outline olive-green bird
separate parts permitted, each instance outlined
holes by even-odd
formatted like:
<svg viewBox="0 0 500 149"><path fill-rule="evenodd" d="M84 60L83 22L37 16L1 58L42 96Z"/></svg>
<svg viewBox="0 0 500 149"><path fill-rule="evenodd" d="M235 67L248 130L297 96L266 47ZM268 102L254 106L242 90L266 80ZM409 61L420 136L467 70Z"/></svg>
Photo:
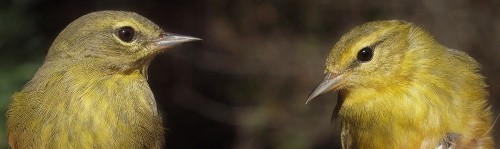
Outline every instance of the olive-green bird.
<svg viewBox="0 0 500 149"><path fill-rule="evenodd" d="M147 68L153 57L164 50L179 44L200 39L191 37L170 34L165 32L149 20L135 13L118 11L99 11L82 16L68 25L57 37L50 48L43 64L33 78L24 87L21 91L14 94L7 113L8 134L10 147L14 149L35 148L161 148L164 143L164 130L154 97L147 82Z"/></svg>
<svg viewBox="0 0 500 149"><path fill-rule="evenodd" d="M484 81L484 77L479 74L479 63L463 52L448 48L438 43L425 31L411 23L400 21L375 21L356 27L341 37L339 42L335 45L326 60L325 76L322 81L309 97L308 101L323 93L331 91L339 91L339 98L334 115L341 123L342 148L359 148L376 149L399 148L420 148L424 149L433 148L493 148L493 140L491 136L492 122L491 111L487 99L486 85Z"/></svg>

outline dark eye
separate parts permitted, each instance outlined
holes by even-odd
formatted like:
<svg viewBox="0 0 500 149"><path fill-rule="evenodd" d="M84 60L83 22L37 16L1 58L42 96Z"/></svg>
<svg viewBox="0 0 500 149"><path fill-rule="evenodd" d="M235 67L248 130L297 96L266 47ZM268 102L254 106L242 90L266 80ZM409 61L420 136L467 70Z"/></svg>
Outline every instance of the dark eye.
<svg viewBox="0 0 500 149"><path fill-rule="evenodd" d="M362 62L367 62L371 60L373 56L373 49L369 47L364 47L366 48L363 48L359 51L357 55L357 59Z"/></svg>
<svg viewBox="0 0 500 149"><path fill-rule="evenodd" d="M130 42L134 39L135 35L135 31L132 27L128 26L124 26L126 27L122 27L118 29L117 35L119 38L121 40L125 42Z"/></svg>

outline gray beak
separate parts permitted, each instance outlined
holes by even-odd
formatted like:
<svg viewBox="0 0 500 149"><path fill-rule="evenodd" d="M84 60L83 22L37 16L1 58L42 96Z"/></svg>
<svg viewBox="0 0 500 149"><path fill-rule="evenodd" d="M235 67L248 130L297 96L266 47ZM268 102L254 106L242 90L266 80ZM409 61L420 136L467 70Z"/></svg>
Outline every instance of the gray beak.
<svg viewBox="0 0 500 149"><path fill-rule="evenodd" d="M202 39L188 36L179 35L177 34L167 33L163 33L159 39L153 41L153 45L152 43L154 49L166 49L172 47L188 42L201 40Z"/></svg>
<svg viewBox="0 0 500 149"><path fill-rule="evenodd" d="M322 81L319 84L309 96L306 102L306 104L312 100L313 99L320 95L333 90L337 90L340 86L344 77L344 75L339 75L328 72L327 72L324 77Z"/></svg>

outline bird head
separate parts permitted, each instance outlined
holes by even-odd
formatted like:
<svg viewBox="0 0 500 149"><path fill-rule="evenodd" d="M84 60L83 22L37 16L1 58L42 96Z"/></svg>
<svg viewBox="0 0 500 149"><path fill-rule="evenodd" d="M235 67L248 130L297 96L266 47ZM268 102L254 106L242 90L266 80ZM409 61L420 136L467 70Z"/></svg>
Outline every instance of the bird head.
<svg viewBox="0 0 500 149"><path fill-rule="evenodd" d="M165 32L155 24L149 20L135 13L119 11L100 11L85 15L77 19L68 25L57 37L49 50L46 60L47 62L54 61L68 61L64 63L69 65L82 64L89 67L94 67L122 73L140 69L145 73L148 66L154 56L159 53L167 49L182 43L198 40L200 39L192 37L173 34Z"/></svg>
<svg viewBox="0 0 500 149"><path fill-rule="evenodd" d="M377 89L394 82L402 75L407 75L407 72L400 66L403 61L404 57L409 45L411 31L411 24L403 21L374 21L356 27L340 38L339 42L332 49L326 61L326 68L324 78L307 99L307 102L324 93L337 90L346 91L363 88L366 89Z"/></svg>

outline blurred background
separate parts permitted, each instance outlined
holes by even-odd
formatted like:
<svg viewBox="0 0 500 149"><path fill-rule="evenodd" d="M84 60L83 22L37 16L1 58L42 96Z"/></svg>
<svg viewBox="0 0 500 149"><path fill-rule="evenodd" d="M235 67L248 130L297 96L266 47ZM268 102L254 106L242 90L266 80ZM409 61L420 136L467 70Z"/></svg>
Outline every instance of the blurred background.
<svg viewBox="0 0 500 149"><path fill-rule="evenodd" d="M453 1L435 0L411 1L383 0L314 0L178 0L162 1L144 0L140 1L128 0L117 1L107 0L65 1L61 0L0 0L0 114L0 148L7 148L5 126L5 113L12 93L20 89L34 74L42 62L49 46L58 33L69 23L79 17L90 12L100 10L115 10L134 11L152 20L167 31L202 38L203 41L183 45L156 57L149 68L149 82L164 116L164 123L168 129L166 147L172 149L207 148L226 149L247 149L266 148L279 149L340 148L339 122L331 121L331 116L335 103L336 93L325 94L306 106L305 99L322 77L324 61L331 48L341 35L353 27L368 21L390 19L400 19L413 22L430 32L440 42L448 47L465 51L482 64L482 73L486 76L495 116L500 112L500 61L500 0L457 0ZM496 145L500 144L500 124L495 126Z"/></svg>

